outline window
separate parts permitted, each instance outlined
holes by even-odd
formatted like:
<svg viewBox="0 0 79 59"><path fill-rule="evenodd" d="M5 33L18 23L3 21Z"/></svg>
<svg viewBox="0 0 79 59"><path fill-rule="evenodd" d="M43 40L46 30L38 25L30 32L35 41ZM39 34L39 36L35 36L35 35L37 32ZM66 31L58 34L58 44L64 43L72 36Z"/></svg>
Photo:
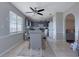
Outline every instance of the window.
<svg viewBox="0 0 79 59"><path fill-rule="evenodd" d="M13 12L11 10L9 16L10 14L10 32L18 32L23 30L23 27L22 29L23 25L23 19L19 16Z"/></svg>
<svg viewBox="0 0 79 59"><path fill-rule="evenodd" d="M22 22L23 19L19 16L17 16L17 31L22 31L23 29L23 22L22 24L23 20Z"/></svg>
<svg viewBox="0 0 79 59"><path fill-rule="evenodd" d="M10 32L16 32L16 14L12 12L10 12Z"/></svg>

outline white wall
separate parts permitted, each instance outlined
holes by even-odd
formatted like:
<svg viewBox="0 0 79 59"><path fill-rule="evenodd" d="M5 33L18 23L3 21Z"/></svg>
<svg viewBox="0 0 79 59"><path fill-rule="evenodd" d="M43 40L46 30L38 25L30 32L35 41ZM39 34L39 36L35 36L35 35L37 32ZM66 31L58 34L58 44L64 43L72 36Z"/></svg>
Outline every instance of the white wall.
<svg viewBox="0 0 79 59"><path fill-rule="evenodd" d="M0 54L4 52L13 46L18 42L22 40L23 40L23 33L16 33L14 34L10 33L10 32L9 28L10 30L9 21L9 11L13 11L14 12L20 16L24 19L25 19L25 16L16 8L10 3L6 2L0 2Z"/></svg>
<svg viewBox="0 0 79 59"><path fill-rule="evenodd" d="M49 24L49 37L53 39L54 40L63 40L63 13L61 12L56 12L56 13L53 17L51 22Z"/></svg>
<svg viewBox="0 0 79 59"><path fill-rule="evenodd" d="M64 12L64 28L63 26L64 30L64 37L65 35L65 18L67 14L72 13L75 17L75 33L76 31L75 36L75 40L79 39L78 38L79 25L79 3L76 3L76 4L71 7L71 8Z"/></svg>
<svg viewBox="0 0 79 59"><path fill-rule="evenodd" d="M56 40L63 40L63 12L56 12Z"/></svg>

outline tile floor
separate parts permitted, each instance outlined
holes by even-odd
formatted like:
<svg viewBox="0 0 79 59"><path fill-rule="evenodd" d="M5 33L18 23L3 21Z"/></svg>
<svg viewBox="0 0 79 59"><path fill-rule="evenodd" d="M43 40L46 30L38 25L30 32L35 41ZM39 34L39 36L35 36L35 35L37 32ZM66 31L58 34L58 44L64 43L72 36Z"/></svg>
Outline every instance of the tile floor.
<svg viewBox="0 0 79 59"><path fill-rule="evenodd" d="M48 45L49 47L44 50L40 49L41 50L34 50L27 48L29 47L29 43L30 42L26 41L17 46L15 48L8 52L4 55L2 56L5 57L76 57L77 56L75 52L74 52L70 49L68 44L66 42L62 41L48 41Z"/></svg>
<svg viewBox="0 0 79 59"><path fill-rule="evenodd" d="M62 40L58 41L48 41L48 43L51 48L54 52L57 57L77 57L77 55L76 51L73 51L69 46L69 44Z"/></svg>

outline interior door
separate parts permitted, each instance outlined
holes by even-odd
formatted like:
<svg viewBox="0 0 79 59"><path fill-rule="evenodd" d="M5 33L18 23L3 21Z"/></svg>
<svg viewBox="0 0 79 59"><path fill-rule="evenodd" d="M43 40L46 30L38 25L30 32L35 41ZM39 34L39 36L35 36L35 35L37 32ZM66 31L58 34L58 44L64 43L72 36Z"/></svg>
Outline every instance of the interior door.
<svg viewBox="0 0 79 59"><path fill-rule="evenodd" d="M75 18L73 14L70 14L66 16L66 41L70 43L73 43L75 40Z"/></svg>

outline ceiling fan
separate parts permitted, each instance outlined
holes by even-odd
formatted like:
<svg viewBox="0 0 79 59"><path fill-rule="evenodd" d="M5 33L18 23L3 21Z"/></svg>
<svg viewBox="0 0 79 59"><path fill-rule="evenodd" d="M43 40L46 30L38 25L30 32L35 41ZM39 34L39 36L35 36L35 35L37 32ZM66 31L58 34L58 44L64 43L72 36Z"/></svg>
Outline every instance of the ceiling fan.
<svg viewBox="0 0 79 59"><path fill-rule="evenodd" d="M33 11L31 12L25 12L28 13L34 13L35 15L35 13L40 15L44 15L41 13L39 13L45 10L43 9L37 10L37 8L32 9L34 8L30 7L28 7Z"/></svg>

